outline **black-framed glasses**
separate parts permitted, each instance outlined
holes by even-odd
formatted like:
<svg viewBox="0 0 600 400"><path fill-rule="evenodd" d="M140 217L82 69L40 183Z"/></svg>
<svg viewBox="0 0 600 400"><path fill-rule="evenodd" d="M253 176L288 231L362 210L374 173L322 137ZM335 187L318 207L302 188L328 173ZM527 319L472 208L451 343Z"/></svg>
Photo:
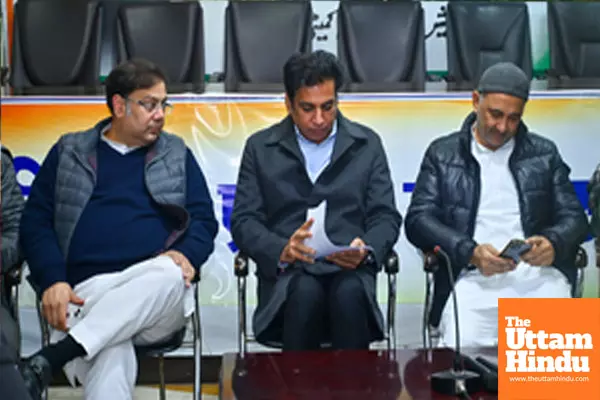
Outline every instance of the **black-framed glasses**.
<svg viewBox="0 0 600 400"><path fill-rule="evenodd" d="M167 100L159 101L155 99L145 100L139 100L128 98L125 99L139 105L146 111L150 114L154 114L156 112L160 109L162 109L165 115L169 115L173 109L173 105Z"/></svg>

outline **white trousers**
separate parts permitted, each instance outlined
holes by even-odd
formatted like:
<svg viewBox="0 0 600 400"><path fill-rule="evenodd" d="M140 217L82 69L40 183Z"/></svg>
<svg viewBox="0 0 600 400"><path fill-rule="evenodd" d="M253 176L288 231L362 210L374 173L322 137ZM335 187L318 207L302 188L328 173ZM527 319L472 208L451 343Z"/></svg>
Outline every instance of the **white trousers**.
<svg viewBox="0 0 600 400"><path fill-rule="evenodd" d="M75 378L84 386L85 400L132 400L137 376L137 361L133 346L154 343L166 339L172 334L183 327L194 309L193 288L186 288L181 268L168 256L159 256L134 265L121 272L97 275L77 285L74 289L75 293L86 302L81 308L70 304L68 323L69 333L87 352L86 357L73 360L65 366L65 372L71 383L75 384ZM54 331L51 340L56 342L65 336L64 332Z"/></svg>
<svg viewBox="0 0 600 400"><path fill-rule="evenodd" d="M571 297L571 285L563 274L554 267L533 267L521 262L514 271L489 277L483 276L478 270L468 271L458 279L455 285L458 309L460 344L464 347L474 347L497 346L498 342L498 298L566 298ZM454 348L456 342L455 331L454 304L450 294L443 311L440 324L441 336L439 346Z"/></svg>

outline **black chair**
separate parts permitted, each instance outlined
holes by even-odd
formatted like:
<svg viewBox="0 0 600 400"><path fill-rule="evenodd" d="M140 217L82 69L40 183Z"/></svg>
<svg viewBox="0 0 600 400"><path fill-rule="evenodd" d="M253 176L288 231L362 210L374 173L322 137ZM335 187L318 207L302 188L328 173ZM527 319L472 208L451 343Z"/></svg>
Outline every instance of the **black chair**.
<svg viewBox="0 0 600 400"><path fill-rule="evenodd" d="M164 358L165 354L174 351L182 346L185 336L187 327L185 326L176 332L167 341L141 346L135 346L135 350L138 357L142 356L157 357L159 361L159 400L166 400L166 388L164 372ZM200 316L199 297L199 282L195 286L194 296L195 302L195 310L192 317L194 364L193 400L199 400L202 398L201 385L201 364L202 346ZM41 343L42 347L49 345L50 341L50 326L44 318L42 310L41 295L39 287L30 274L26 278L36 295L36 309L41 331ZM44 396L44 400L47 400L47 391Z"/></svg>
<svg viewBox="0 0 600 400"><path fill-rule="evenodd" d="M434 286L435 276L439 268L445 268L444 261L432 252L425 252L423 255L423 269L425 273L426 284L425 285L425 299L422 320L422 335L423 347L429 349L436 347L441 334L439 328L439 320L432 320L431 316L434 299L435 285ZM572 295L576 298L581 298L583 293L584 274L588 261L587 253L583 247L579 247L576 254L574 264L577 269L577 274L575 284L572 289Z"/></svg>
<svg viewBox="0 0 600 400"><path fill-rule="evenodd" d="M246 297L247 293L246 284L247 277L249 273L249 257L240 251L234 258L234 273L237 279L238 293L238 345L239 353L243 358L247 352L247 343L256 341L254 337L248 330L247 323L247 308ZM395 320L397 292L396 278L399 271L399 258L396 252L392 250L384 261L383 268L387 275L388 285L387 313L385 339L388 349L395 349L396 345L396 339ZM327 347L329 344L323 342L322 347ZM280 345L270 344L274 347L281 347Z"/></svg>
<svg viewBox="0 0 600 400"><path fill-rule="evenodd" d="M527 5L521 2L500 3L490 2L449 2L447 8L447 38L448 90L473 90L483 72L489 67L499 62L510 61L517 65L531 78L533 74L529 17Z"/></svg>
<svg viewBox="0 0 600 400"><path fill-rule="evenodd" d="M14 95L91 95L101 93L103 89L100 83L99 69L100 65L100 44L103 10L98 1L60 0L47 1L43 0L20 0L15 6L12 65L11 64L10 82Z"/></svg>
<svg viewBox="0 0 600 400"><path fill-rule="evenodd" d="M341 90L352 92L362 92L423 91L426 77L424 27L424 12L420 2L375 2L368 0L341 1L338 11L338 57L345 71L347 83Z"/></svg>
<svg viewBox="0 0 600 400"><path fill-rule="evenodd" d="M309 1L261 1L230 1L226 10L225 33L225 92L283 92L283 65L292 54L310 52L312 37L312 9Z"/></svg>
<svg viewBox="0 0 600 400"><path fill-rule="evenodd" d="M116 37L117 59L118 63L134 58L142 58L150 60L158 65L164 70L168 80L168 92L173 93L192 92L203 93L205 88L204 80L205 68L204 45L203 11L199 2L195 1L176 2L164 1L150 1L142 2L136 1L129 4L127 3L121 5L118 12Z"/></svg>
<svg viewBox="0 0 600 400"><path fill-rule="evenodd" d="M550 51L550 70L548 74L548 87L552 89L595 88L600 88L600 3L588 2L548 2L547 4Z"/></svg>

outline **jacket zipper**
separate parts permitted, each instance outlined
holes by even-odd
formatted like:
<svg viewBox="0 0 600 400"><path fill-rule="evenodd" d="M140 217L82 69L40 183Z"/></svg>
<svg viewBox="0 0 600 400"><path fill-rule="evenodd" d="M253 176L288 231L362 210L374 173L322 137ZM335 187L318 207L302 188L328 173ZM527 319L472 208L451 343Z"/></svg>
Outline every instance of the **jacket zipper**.
<svg viewBox="0 0 600 400"><path fill-rule="evenodd" d="M476 219L480 204L481 180L481 173L479 164L473 155L469 152L471 163L472 161L475 171L474 177L475 183L475 190L469 223L469 230L471 238L473 238L475 231Z"/></svg>
<svg viewBox="0 0 600 400"><path fill-rule="evenodd" d="M524 235L527 236L525 222L524 224L523 217L524 213L523 211L524 205L522 191L520 186L517 180L515 171L514 162L514 156L516 149L516 145L509 159L509 169L511 173L512 179L517 191L518 197L519 210L521 226Z"/></svg>

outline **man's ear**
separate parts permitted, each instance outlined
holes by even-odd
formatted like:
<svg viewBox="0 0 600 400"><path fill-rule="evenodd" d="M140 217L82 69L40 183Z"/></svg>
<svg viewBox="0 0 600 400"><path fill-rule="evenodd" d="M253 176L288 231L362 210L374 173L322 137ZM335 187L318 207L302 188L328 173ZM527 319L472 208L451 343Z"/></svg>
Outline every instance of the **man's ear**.
<svg viewBox="0 0 600 400"><path fill-rule="evenodd" d="M293 109L293 105L292 102L288 96L287 92L285 95L285 105L288 112L289 113L291 113Z"/></svg>
<svg viewBox="0 0 600 400"><path fill-rule="evenodd" d="M127 104L126 100L121 96L117 94L114 94L111 99L112 103L114 116L120 118L120 117L124 117L127 113Z"/></svg>
<svg viewBox="0 0 600 400"><path fill-rule="evenodd" d="M478 91L476 91L476 90L472 92L472 100L473 110L474 112L478 112L481 95Z"/></svg>

